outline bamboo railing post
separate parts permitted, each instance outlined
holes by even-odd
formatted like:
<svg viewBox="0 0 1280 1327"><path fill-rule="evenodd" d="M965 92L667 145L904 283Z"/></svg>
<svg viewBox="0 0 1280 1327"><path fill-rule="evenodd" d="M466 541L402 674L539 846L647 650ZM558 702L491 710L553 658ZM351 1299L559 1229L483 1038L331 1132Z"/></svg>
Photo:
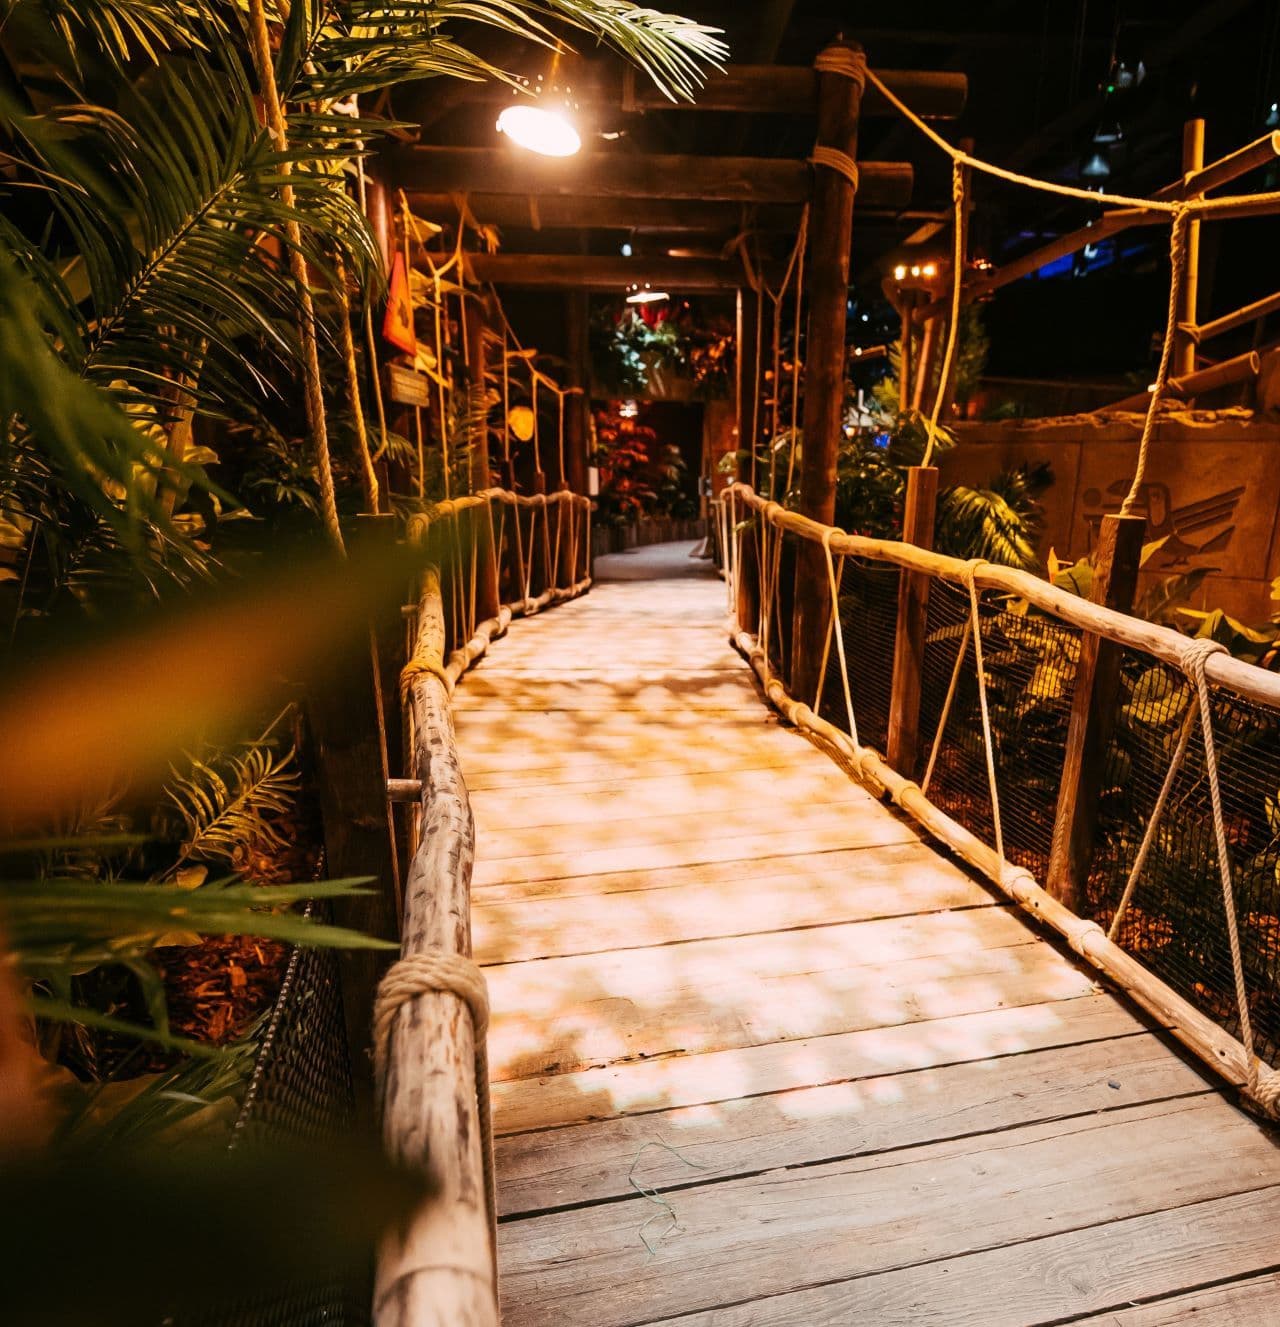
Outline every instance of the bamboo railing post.
<svg viewBox="0 0 1280 1327"><path fill-rule="evenodd" d="M587 492L587 472L589 464L590 362L588 331L589 311L587 290L575 290L568 293L566 300L567 365L566 386L579 389L566 399L565 482L570 490L579 495Z"/></svg>
<svg viewBox="0 0 1280 1327"><path fill-rule="evenodd" d="M1192 219L1187 223L1185 267L1175 333L1172 376L1181 377L1195 372L1197 344L1194 333L1197 321L1201 221ZM1185 122L1182 143L1182 166L1185 179L1204 168L1205 122L1201 117Z"/></svg>
<svg viewBox="0 0 1280 1327"><path fill-rule="evenodd" d="M846 363L846 329L852 221L855 193L857 138L863 83L857 73L866 66L861 46L839 39L818 56L817 135L815 154L827 153L847 164L850 174L828 162L814 166L806 281L809 298L799 509L803 515L825 524L833 523L838 449L842 428ZM815 693L830 610L824 550L805 541L796 552L795 609L790 677L793 694L810 697ZM848 70L836 71L822 67L827 59L847 57Z"/></svg>
<svg viewBox="0 0 1280 1327"><path fill-rule="evenodd" d="M900 575L886 756L890 766L909 779L914 778L917 759L922 670L927 613L931 577L926 573L903 569ZM913 466L908 470L902 540L927 550L933 547L939 470L935 467Z"/></svg>
<svg viewBox="0 0 1280 1327"><path fill-rule="evenodd" d="M759 303L755 291L740 286L737 293L736 332L736 415L739 452L737 478L742 482L754 485L753 461L759 411L757 386L759 341Z"/></svg>
<svg viewBox="0 0 1280 1327"><path fill-rule="evenodd" d="M1080 912L1095 846L1099 797L1106 750L1115 722L1123 647L1085 630L1080 641L1062 776L1046 881L1047 892L1073 911ZM1146 524L1143 517L1107 515L1102 520L1096 552L1090 601L1124 613L1132 610Z"/></svg>
<svg viewBox="0 0 1280 1327"><path fill-rule="evenodd" d="M403 1165L432 1175L439 1189L403 1226L387 1236L380 1252L374 1307L377 1327L498 1327L487 1201L486 1168L476 1092L474 1028L465 1001L451 991L423 990L400 1006L392 1026L381 1095L383 1131L388 1154ZM402 955L442 952L470 957L470 882L475 851L472 815L457 756L446 685L432 672L415 677L410 693L415 735L415 776L420 782L421 834L406 883ZM439 659L445 651L445 624L437 570L427 569L420 604L417 655Z"/></svg>

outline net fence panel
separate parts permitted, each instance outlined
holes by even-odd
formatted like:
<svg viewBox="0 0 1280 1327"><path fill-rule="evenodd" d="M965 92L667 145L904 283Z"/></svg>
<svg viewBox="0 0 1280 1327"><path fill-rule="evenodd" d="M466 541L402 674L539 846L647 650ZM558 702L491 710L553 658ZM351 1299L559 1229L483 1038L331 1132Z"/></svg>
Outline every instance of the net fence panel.
<svg viewBox="0 0 1280 1327"><path fill-rule="evenodd" d="M322 1144L349 1136L354 1116L353 1090L337 956L333 951L297 948L292 953L235 1129L232 1146L243 1151L266 1150L284 1144ZM372 1251L355 1248L346 1266L334 1266L325 1276L302 1283L286 1283L250 1297L213 1304L197 1319L183 1317L177 1327L367 1327L371 1320ZM276 1204L287 1215L293 1195L263 1193L263 1201ZM314 904L306 911L324 922L330 919ZM234 1285L234 1268L227 1283Z"/></svg>
<svg viewBox="0 0 1280 1327"><path fill-rule="evenodd" d="M1080 636L1074 627L1015 608L1005 596L987 595L980 600L982 643L1005 854L1010 861L1031 871L1042 882L1046 877L1065 753ZM973 643L970 639L928 793L930 800L991 847L996 846ZM923 776L970 614L968 590L934 578L930 590L922 670L920 740L916 778Z"/></svg>
<svg viewBox="0 0 1280 1327"><path fill-rule="evenodd" d="M883 752L887 744L892 684L900 568L846 556L839 584L839 626L848 664L851 699L860 742ZM849 727L838 648L833 638L828 650L819 715L847 733Z"/></svg>
<svg viewBox="0 0 1280 1327"><path fill-rule="evenodd" d="M1231 1035L1239 1036L1240 1029L1202 736L1197 720L1149 855L1115 940ZM1211 692L1213 723L1240 938L1257 1053L1272 1065L1280 1058L1280 752L1280 711L1215 689ZM1116 723L1107 749L1096 850L1088 880L1086 909L1102 925L1109 928L1190 709L1193 691L1182 672L1138 652L1125 651Z"/></svg>

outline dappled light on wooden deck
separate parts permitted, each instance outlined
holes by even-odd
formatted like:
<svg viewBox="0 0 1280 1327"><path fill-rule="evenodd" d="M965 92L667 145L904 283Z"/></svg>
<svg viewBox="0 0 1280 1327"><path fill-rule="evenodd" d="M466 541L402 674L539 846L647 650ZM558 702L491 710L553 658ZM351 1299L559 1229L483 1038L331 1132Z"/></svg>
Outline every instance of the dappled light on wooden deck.
<svg viewBox="0 0 1280 1327"><path fill-rule="evenodd" d="M726 1327L863 1323L1016 1325L1067 1321L1261 1323L1280 1314L1270 1239L1280 1184L1273 1135L1233 1107L1155 1029L1000 897L769 711L722 627L725 587L681 544L601 559L591 595L528 621L495 647L455 694L458 741L477 826L472 931L494 1006L490 1043L504 1323Z"/></svg>

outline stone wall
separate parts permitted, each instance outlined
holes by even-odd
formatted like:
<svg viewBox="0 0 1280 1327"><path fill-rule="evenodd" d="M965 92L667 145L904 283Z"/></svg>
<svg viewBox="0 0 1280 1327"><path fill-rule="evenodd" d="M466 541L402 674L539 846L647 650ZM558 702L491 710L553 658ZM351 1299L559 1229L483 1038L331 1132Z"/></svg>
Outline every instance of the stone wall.
<svg viewBox="0 0 1280 1327"><path fill-rule="evenodd" d="M1280 507L1280 422L1239 409L1213 412L1181 412L1159 421L1152 446L1143 496L1149 539L1168 537L1143 574L1146 582L1205 565L1217 569L1205 582L1194 607L1221 608L1244 620L1262 620L1272 613L1271 581L1280 575L1277 518ZM959 423L959 446L941 460L942 482L982 486L1002 470L1026 462L1048 461L1055 480L1042 499L1048 521L1041 553L1052 547L1060 558L1075 560L1091 548L1102 514L1117 511L1132 476L1142 424L1138 415L1081 415L1049 419Z"/></svg>

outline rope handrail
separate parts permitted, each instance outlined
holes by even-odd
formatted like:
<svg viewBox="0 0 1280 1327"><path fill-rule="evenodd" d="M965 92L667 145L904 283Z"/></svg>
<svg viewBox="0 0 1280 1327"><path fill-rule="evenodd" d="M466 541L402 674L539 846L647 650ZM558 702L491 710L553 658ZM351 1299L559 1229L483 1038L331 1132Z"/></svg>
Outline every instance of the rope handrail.
<svg viewBox="0 0 1280 1327"><path fill-rule="evenodd" d="M753 664L768 697L787 717L851 763L859 777L881 789L1026 908L1049 921L1080 955L1118 980L1147 1007L1170 1021L1177 1036L1243 1089L1245 1100L1261 1113L1280 1119L1280 1075L1258 1055L1232 856L1239 829L1228 818L1215 739L1211 684L1224 693L1280 707L1280 676L1231 658L1219 642L1191 637L1076 597L1033 576L978 559L963 560L901 543L851 535L792 513L740 483L727 487L721 533L734 550L724 558L728 570L731 637ZM1001 812L998 744L988 692L991 684L984 656L982 594L986 589L1026 599L1052 618L1178 668L1187 680L1190 704L1107 932L1045 892L1027 869L1008 860ZM967 600L966 619L921 785L915 783L860 740L843 627L839 625L841 598L835 555L897 565L963 587ZM1175 781L1183 765L1198 718L1216 864L1238 1041L1116 942L1150 855ZM812 708L793 698L770 666L777 587L769 585L768 571L787 533L822 545L831 600L820 677L825 677L833 635L837 644L848 726L847 733L821 715L821 683ZM994 843L990 846L928 798L970 643L974 653L974 679ZM759 585L757 635L739 622L742 597L743 543L752 529ZM739 504L759 520L738 520Z"/></svg>

